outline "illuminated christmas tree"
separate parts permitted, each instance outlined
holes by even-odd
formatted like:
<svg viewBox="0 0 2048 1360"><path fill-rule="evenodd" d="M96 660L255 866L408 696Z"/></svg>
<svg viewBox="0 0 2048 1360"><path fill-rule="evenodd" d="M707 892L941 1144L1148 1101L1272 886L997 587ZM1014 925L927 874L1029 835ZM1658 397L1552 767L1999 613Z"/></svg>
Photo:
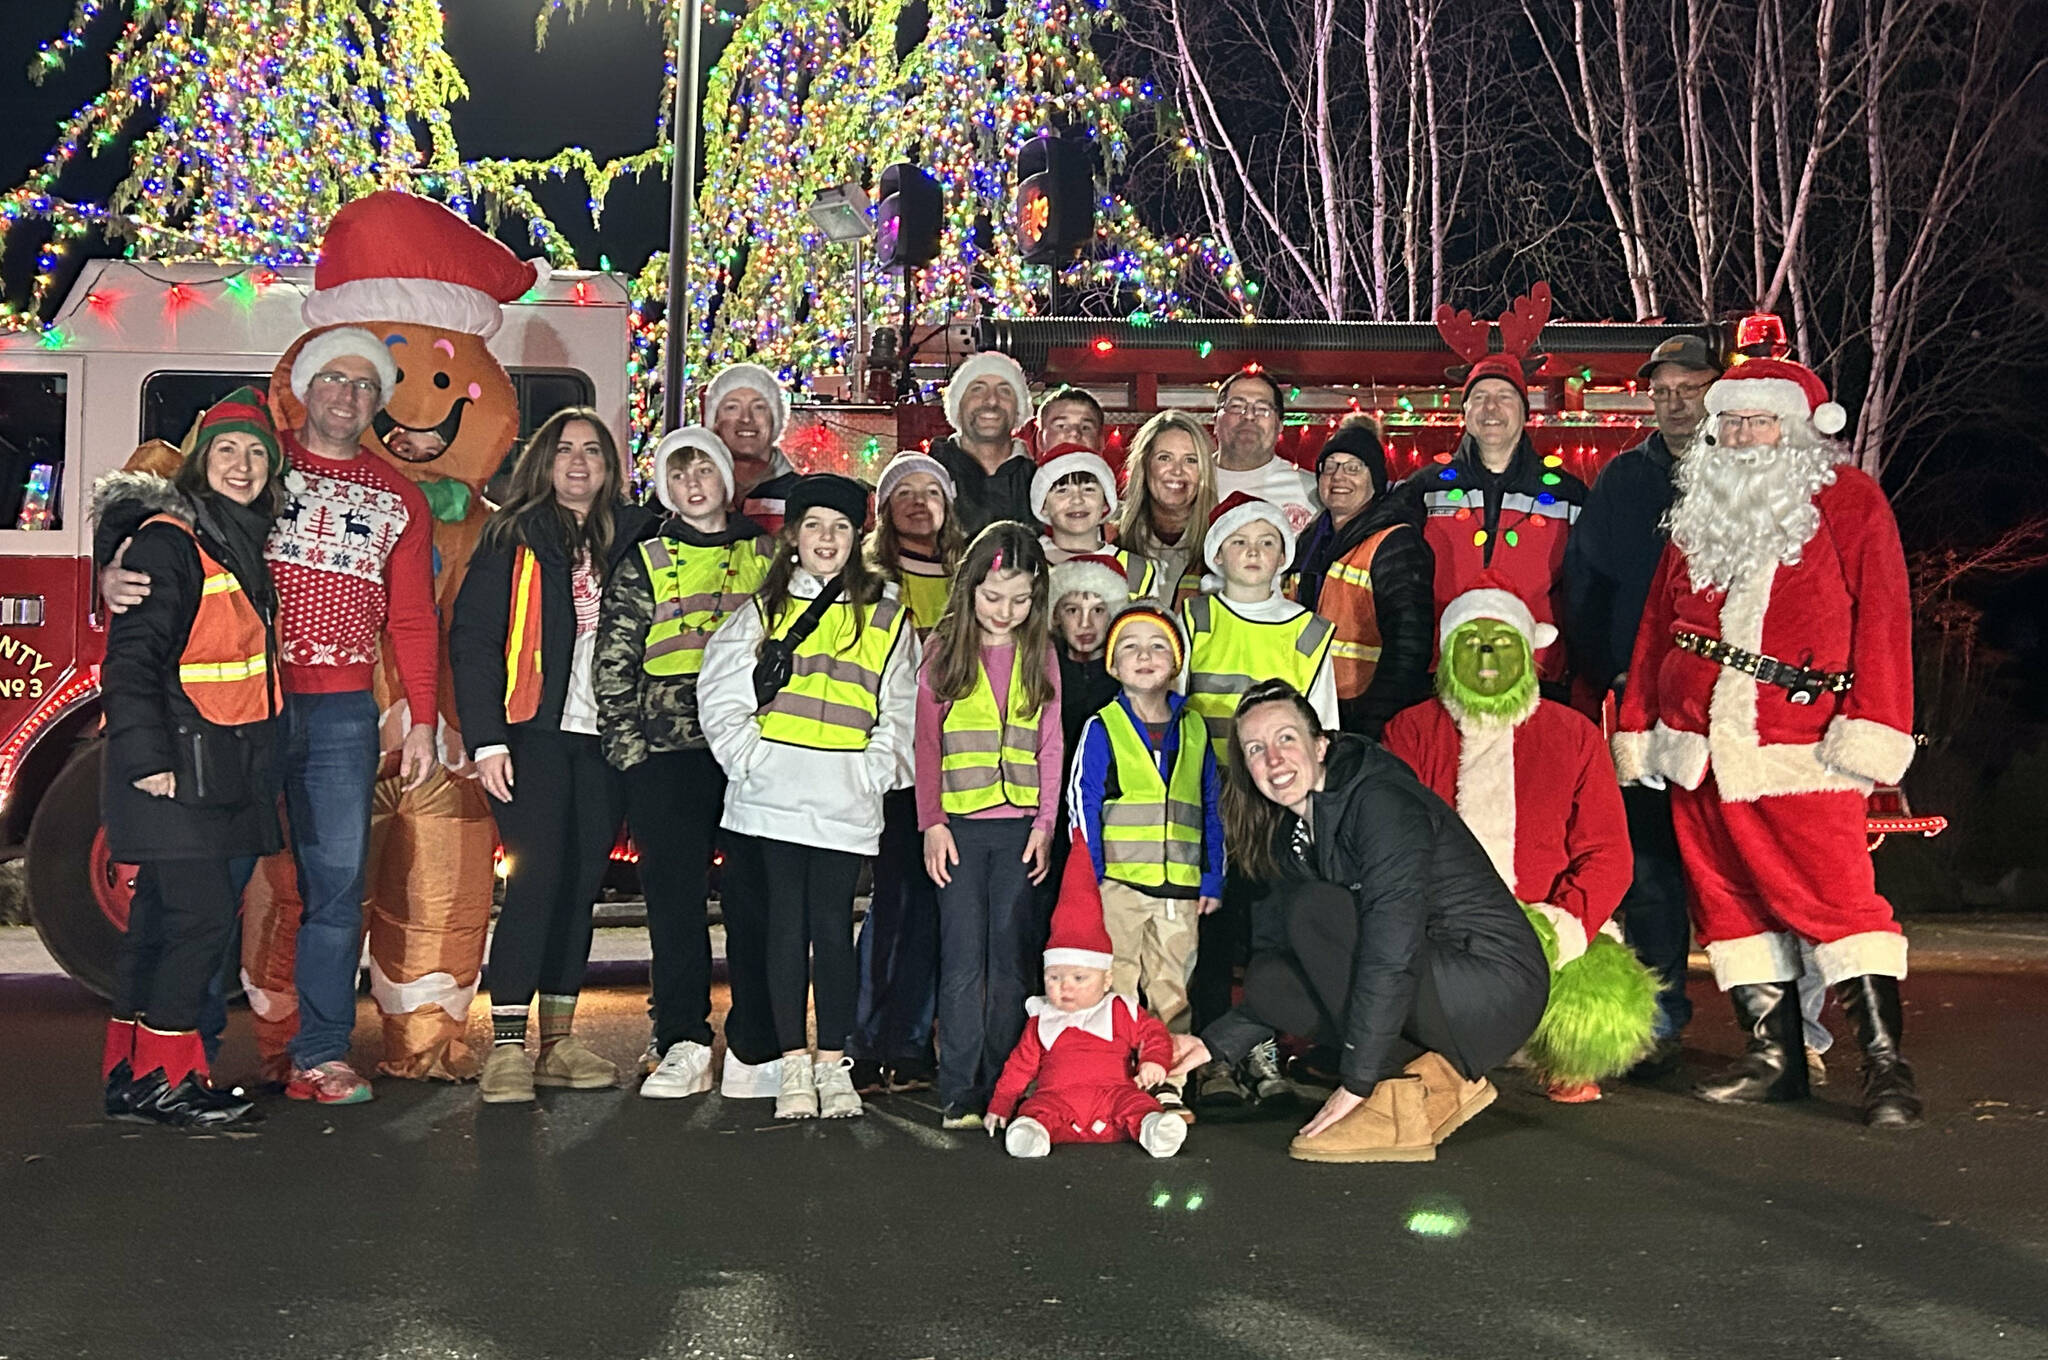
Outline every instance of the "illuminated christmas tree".
<svg viewBox="0 0 2048 1360"><path fill-rule="evenodd" d="M79 0L67 30L41 47L30 76L45 79L113 24L108 88L65 120L42 166L22 185L0 197L0 240L22 223L48 223L28 304L8 319L15 325L35 325L65 256L95 233L128 241L139 255L288 265L311 261L326 224L342 203L383 187L437 192L465 212L477 201L492 217L511 213L561 263L571 257L515 174L494 163L463 166L450 130L448 106L468 91L443 45L443 17L438 0ZM98 158L123 156L129 171L103 205L63 197L65 178Z"/></svg>
<svg viewBox="0 0 2048 1360"><path fill-rule="evenodd" d="M708 78L703 107L704 160L692 229L690 375L745 356L767 363L791 381L846 368L855 305L851 250L827 241L805 213L817 192L852 180L873 191L883 169L899 160L917 164L938 178L945 195L945 223L937 261L912 275L914 324L956 321L971 314L1029 315L1047 289L1049 269L1024 266L1011 212L1017 148L1043 130L1054 129L1092 141L1098 165L1097 238L1062 275L1063 285L1098 310L1141 319L1187 314L1197 300L1242 312L1256 289L1212 240L1156 236L1112 187L1130 152L1129 122L1154 95L1149 83L1108 78L1090 40L1114 20L1108 0L1013 0L1003 8L978 0L933 0L913 16L906 0L758 0L743 13L706 16L736 26ZM870 267L860 301L869 317L887 324L903 317L903 280ZM637 370L644 411L652 411L665 325L657 318L642 325ZM665 169L677 23L688 0L642 0L663 17L671 56L658 148ZM667 258L656 255L638 281L636 295L651 302L666 290ZM605 168L614 175L650 168L645 157ZM555 0L573 16L588 0Z"/></svg>

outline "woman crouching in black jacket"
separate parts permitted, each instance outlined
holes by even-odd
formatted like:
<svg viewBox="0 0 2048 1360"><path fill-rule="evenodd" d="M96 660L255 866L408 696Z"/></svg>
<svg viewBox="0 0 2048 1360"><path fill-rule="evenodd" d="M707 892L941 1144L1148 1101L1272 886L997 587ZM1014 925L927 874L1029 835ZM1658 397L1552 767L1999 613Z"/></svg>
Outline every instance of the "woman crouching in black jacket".
<svg viewBox="0 0 2048 1360"><path fill-rule="evenodd" d="M105 735L101 800L108 850L113 860L138 864L137 889L122 950L103 1063L108 1115L175 1126L218 1125L257 1118L242 1092L213 1089L199 1029L202 1009L231 937L247 865L281 846L271 755L276 713L276 597L264 558L265 539L284 505L282 451L263 397L243 387L204 414L192 453L171 483L145 473L115 473L96 488L96 504L140 496L156 510L134 533L124 564L150 574L151 591L140 603L112 618L101 677Z"/></svg>
<svg viewBox="0 0 2048 1360"><path fill-rule="evenodd" d="M592 909L623 815L620 786L601 751L593 677L602 587L611 568L653 522L648 512L621 502L623 473L617 445L595 410L571 407L555 414L532 436L515 463L505 504L487 522L454 606L448 639L454 695L464 737L491 804L506 858L506 893L487 961L494 1044L480 1076L480 1097L487 1103L531 1101L536 1084L594 1090L617 1085L618 1069L570 1034L592 938ZM530 1007L539 998L539 1057L529 1066L524 1048Z"/></svg>
<svg viewBox="0 0 2048 1360"><path fill-rule="evenodd" d="M1224 813L1230 856L1254 877L1278 881L1254 911L1253 946L1240 1004L1194 1037L1177 1037L1177 1072L1217 1057L1236 1064L1277 1030L1341 1050L1341 1084L1290 1145L1291 1157L1316 1162L1428 1161L1444 1138L1495 1099L1483 1072L1509 1057L1533 1032L1547 1003L1549 969L1534 930L1469 828L1396 757L1354 734L1325 735L1304 697L1283 681L1267 681L1247 689L1235 711Z"/></svg>

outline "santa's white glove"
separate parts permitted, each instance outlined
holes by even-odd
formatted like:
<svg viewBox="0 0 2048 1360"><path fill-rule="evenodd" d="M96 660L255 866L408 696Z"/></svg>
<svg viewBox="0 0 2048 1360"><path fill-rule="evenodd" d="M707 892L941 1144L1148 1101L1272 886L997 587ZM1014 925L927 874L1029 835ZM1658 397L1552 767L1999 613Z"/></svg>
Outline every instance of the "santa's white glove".
<svg viewBox="0 0 2048 1360"><path fill-rule="evenodd" d="M1529 904L1530 908L1543 916L1554 927L1557 943L1557 954L1553 969L1560 969L1582 956L1586 951L1588 938L1582 923L1573 915L1551 904L1538 902Z"/></svg>

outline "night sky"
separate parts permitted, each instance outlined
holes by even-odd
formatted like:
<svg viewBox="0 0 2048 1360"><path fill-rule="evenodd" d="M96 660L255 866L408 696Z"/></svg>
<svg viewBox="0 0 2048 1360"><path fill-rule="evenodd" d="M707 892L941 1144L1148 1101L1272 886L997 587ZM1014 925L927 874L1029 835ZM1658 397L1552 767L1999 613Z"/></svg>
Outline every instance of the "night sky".
<svg viewBox="0 0 2048 1360"><path fill-rule="evenodd" d="M642 149L651 142L662 73L660 30L634 0L595 0L575 22L555 21L546 50L535 50L533 20L544 0L444 0L447 47L470 87L470 98L453 106L451 118L463 157L545 157L566 144L581 144L601 159ZM104 41L92 52L75 55L65 70L38 88L25 75L39 44L63 32L76 0L5 0L7 23L0 25L0 186L18 185L40 162L54 140L57 123L103 88L107 72ZM580 185L553 185L541 190L541 200L589 266L605 253L617 268L632 270L665 242L669 192L664 181L620 182L609 198L602 235L590 230ZM61 189L70 197L103 198L125 167L117 158L111 165L67 180ZM122 19L112 14L100 22L105 33L117 32ZM507 243L531 253L514 227Z"/></svg>

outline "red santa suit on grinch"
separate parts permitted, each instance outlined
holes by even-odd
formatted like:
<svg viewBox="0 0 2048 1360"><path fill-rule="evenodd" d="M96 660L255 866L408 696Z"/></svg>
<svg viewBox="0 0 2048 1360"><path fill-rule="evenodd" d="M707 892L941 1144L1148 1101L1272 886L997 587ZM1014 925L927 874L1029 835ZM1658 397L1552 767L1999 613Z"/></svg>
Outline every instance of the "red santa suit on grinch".
<svg viewBox="0 0 2048 1360"><path fill-rule="evenodd" d="M1589 939L1608 925L1633 876L1633 862L1619 785L1599 731L1581 713L1532 693L1520 713L1496 716L1471 713L1452 698L1437 697L1406 709L1389 722L1382 739L1387 750L1406 762L1424 784L1456 809L1518 899L1545 917L1557 931L1560 966L1584 954ZM1521 630L1533 653L1556 635L1553 625L1537 623L1528 605L1489 575L1449 604L1439 628L1443 638L1472 618L1498 619Z"/></svg>
<svg viewBox="0 0 2048 1360"><path fill-rule="evenodd" d="M1795 996L1802 940L1811 943L1820 972L1857 1026L1866 1054L1865 1119L1878 1124L1915 1123L1920 1113L1909 1070L1898 1056L1897 980L1906 974L1907 945L1888 903L1877 893L1864 832L1865 796L1874 783L1897 783L1914 755L1908 580L1897 528L1882 490L1827 440L1846 420L1812 371L1786 360L1762 359L1739 363L1709 390L1703 440L1679 462L1671 539L1654 580L1628 674L1613 751L1624 781L1670 782L1675 830L1693 894L1695 930L1752 1039L1742 1064L1698 1093L1714 1100L1777 1100L1807 1094Z"/></svg>
<svg viewBox="0 0 2048 1360"><path fill-rule="evenodd" d="M1135 1083L1140 1064L1174 1065L1172 1040L1163 1023L1142 1009L1134 998L1112 993L1079 1010L1057 1010L1044 995L1026 1002L1031 1020L1004 1066L986 1112L993 1119L1042 1128L1047 1140L1034 1149L1014 1125L1008 1144L1014 1155L1041 1155L1052 1144L1139 1141L1155 1158L1174 1155L1185 1136L1186 1125ZM1115 961L1087 842L1077 834L1063 879L1044 958L1047 969L1065 965L1108 971Z"/></svg>

